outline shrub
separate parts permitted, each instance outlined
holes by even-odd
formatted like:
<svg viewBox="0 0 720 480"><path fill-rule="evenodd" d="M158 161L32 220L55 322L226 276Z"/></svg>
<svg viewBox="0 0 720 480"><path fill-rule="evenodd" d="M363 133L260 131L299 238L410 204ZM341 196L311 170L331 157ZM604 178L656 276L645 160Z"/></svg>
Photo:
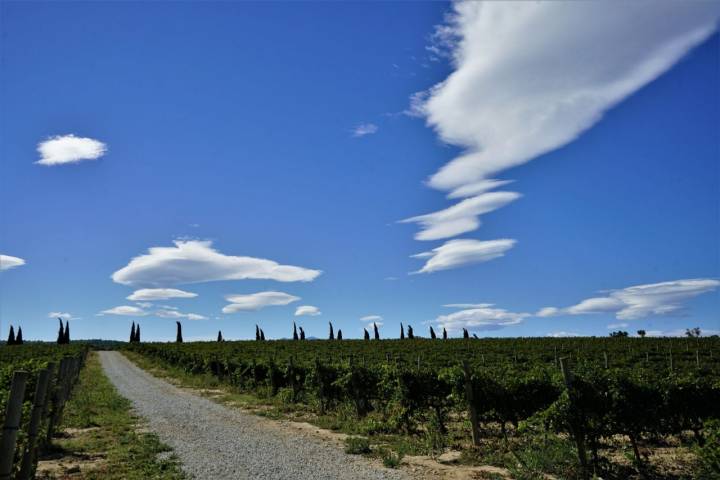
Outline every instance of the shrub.
<svg viewBox="0 0 720 480"><path fill-rule="evenodd" d="M366 454L371 452L369 441L366 438L360 437L348 437L345 441L345 453L352 454Z"/></svg>
<svg viewBox="0 0 720 480"><path fill-rule="evenodd" d="M381 451L381 455L382 461L384 466L388 468L397 468L400 464L404 455L402 452L395 452L389 449L385 449Z"/></svg>
<svg viewBox="0 0 720 480"><path fill-rule="evenodd" d="M699 462L699 467L696 478L701 479L715 479L720 478L720 420L716 419L705 422L705 441L703 446L696 449Z"/></svg>

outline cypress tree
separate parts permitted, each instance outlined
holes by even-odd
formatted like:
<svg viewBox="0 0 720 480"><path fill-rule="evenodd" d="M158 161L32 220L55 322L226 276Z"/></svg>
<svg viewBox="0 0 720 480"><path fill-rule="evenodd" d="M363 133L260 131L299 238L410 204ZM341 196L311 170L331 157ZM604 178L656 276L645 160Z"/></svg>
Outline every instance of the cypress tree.
<svg viewBox="0 0 720 480"><path fill-rule="evenodd" d="M305 340L305 333L303 327L299 327L300 329L300 340Z"/></svg>
<svg viewBox="0 0 720 480"><path fill-rule="evenodd" d="M10 346L11 345L15 345L16 340L15 339L15 335L14 328L12 325L10 326L9 335L6 344L6 345Z"/></svg>
<svg viewBox="0 0 720 480"><path fill-rule="evenodd" d="M69 320L66 320L65 324L65 328L63 340L63 344L69 344L70 342L70 333Z"/></svg>
<svg viewBox="0 0 720 480"><path fill-rule="evenodd" d="M475 339L479 339L480 338L476 335L478 334L473 334L473 338Z"/></svg>
<svg viewBox="0 0 720 480"><path fill-rule="evenodd" d="M261 328L260 331L260 339L261 341L265 341L266 340L264 332Z"/></svg>
<svg viewBox="0 0 720 480"><path fill-rule="evenodd" d="M468 339L469 337L469 331L468 333L467 329L463 328L463 337L464 339Z"/></svg>
<svg viewBox="0 0 720 480"><path fill-rule="evenodd" d="M221 331L218 331L217 340L217 342L222 342L223 340L223 339Z"/></svg>
<svg viewBox="0 0 720 480"><path fill-rule="evenodd" d="M177 329L176 338L176 343L183 343L182 331L182 327L180 322L178 321L176 321L176 331Z"/></svg>
<svg viewBox="0 0 720 480"><path fill-rule="evenodd" d="M131 342L132 343L136 341L136 335L135 324L133 320L131 328L130 338L129 342Z"/></svg>
<svg viewBox="0 0 720 480"><path fill-rule="evenodd" d="M430 333L431 339L436 339L436 335L432 326L430 326Z"/></svg>
<svg viewBox="0 0 720 480"><path fill-rule="evenodd" d="M141 339L140 325L139 324L136 326L135 337L135 342L140 343Z"/></svg>
<svg viewBox="0 0 720 480"><path fill-rule="evenodd" d="M369 332L364 327L364 340L369 340L370 338Z"/></svg>
<svg viewBox="0 0 720 480"><path fill-rule="evenodd" d="M407 333L408 339L414 339L414 335L412 326L410 325L408 325Z"/></svg>
<svg viewBox="0 0 720 480"><path fill-rule="evenodd" d="M374 338L375 340L379 340L380 338L378 328L375 322L373 323L374 331Z"/></svg>
<svg viewBox="0 0 720 480"><path fill-rule="evenodd" d="M329 322L329 340L334 340L334 334L333 327L331 322Z"/></svg>
<svg viewBox="0 0 720 480"><path fill-rule="evenodd" d="M401 321L400 339L405 339L405 336L404 327Z"/></svg>
<svg viewBox="0 0 720 480"><path fill-rule="evenodd" d="M256 341L260 341L260 330L258 325L256 323L256 335L255 337Z"/></svg>
<svg viewBox="0 0 720 480"><path fill-rule="evenodd" d="M445 341L448 337L447 332L445 328L443 328L443 338Z"/></svg>
<svg viewBox="0 0 720 480"><path fill-rule="evenodd" d="M342 340L342 332L340 328L337 333L337 340Z"/></svg>
<svg viewBox="0 0 720 480"><path fill-rule="evenodd" d="M15 341L16 346L17 345L21 345L25 342L23 342L22 328L20 327L19 326Z"/></svg>
<svg viewBox="0 0 720 480"><path fill-rule="evenodd" d="M64 329L62 319L58 317L59 323L60 324L57 339L57 344L62 344L64 340Z"/></svg>
<svg viewBox="0 0 720 480"><path fill-rule="evenodd" d="M297 340L299 339L297 329L296 324L297 323L293 322L293 340Z"/></svg>

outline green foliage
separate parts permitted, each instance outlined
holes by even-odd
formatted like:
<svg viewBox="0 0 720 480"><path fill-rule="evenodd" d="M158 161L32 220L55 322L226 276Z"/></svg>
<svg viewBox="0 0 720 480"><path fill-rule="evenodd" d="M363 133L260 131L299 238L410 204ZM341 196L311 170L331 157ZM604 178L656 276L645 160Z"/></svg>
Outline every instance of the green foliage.
<svg viewBox="0 0 720 480"><path fill-rule="evenodd" d="M699 464L696 478L701 480L720 479L720 419L713 419L706 422L705 427L705 432L706 438L703 446L696 448Z"/></svg>
<svg viewBox="0 0 720 480"><path fill-rule="evenodd" d="M383 464L386 468L398 468L404 456L404 452L396 452L388 448L380 450L380 456L382 460Z"/></svg>
<svg viewBox="0 0 720 480"><path fill-rule="evenodd" d="M360 437L348 437L345 441L345 453L352 454L366 454L371 452L370 444L367 438Z"/></svg>

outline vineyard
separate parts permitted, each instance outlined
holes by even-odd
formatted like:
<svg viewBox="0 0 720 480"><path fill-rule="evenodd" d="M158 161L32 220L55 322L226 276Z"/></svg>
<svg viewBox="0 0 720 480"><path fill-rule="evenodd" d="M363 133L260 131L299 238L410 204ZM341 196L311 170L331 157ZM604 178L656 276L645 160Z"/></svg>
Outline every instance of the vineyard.
<svg viewBox="0 0 720 480"><path fill-rule="evenodd" d="M0 446L0 477L14 471L14 478L31 478L38 452L49 444L50 438L60 421L63 405L69 394L85 354L87 347L80 345L59 345L35 343L0 347L0 415L5 414L5 427L3 431L3 442ZM14 410L20 412L17 431L9 422L9 412ZM12 397L11 387L15 387L19 402L15 405L9 405ZM11 445L8 434L16 431L17 435Z"/></svg>
<svg viewBox="0 0 720 480"><path fill-rule="evenodd" d="M182 344L137 344L129 347L140 354L179 367L191 374L208 374L237 389L308 406L320 416L350 410L357 420L358 432L367 435L398 434L431 438L431 447L441 449L450 442L478 449L501 442L512 452L512 445L540 436L549 447L554 439L565 439L573 445L574 465L567 465L578 479L596 474L624 476L613 461L610 445L625 444L633 473L649 476L654 470L648 451L669 443L706 447L708 436L716 436L712 420L720 418L720 338L654 339L649 338L602 338L544 339L519 339L387 340L214 342ZM516 454L519 464L526 460Z"/></svg>

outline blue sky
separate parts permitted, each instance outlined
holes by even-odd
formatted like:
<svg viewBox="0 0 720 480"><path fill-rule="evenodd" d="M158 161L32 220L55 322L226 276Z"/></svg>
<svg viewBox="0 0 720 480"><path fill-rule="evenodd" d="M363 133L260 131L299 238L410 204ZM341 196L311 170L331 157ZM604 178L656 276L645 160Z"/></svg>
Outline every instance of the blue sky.
<svg viewBox="0 0 720 480"><path fill-rule="evenodd" d="M186 338L249 338L258 322L270 338L289 336L294 320L310 335L324 337L330 320L347 338L360 336L367 316L382 316L381 335L397 336L400 321L422 332L430 324L447 327L455 336L463 326L482 336L606 335L614 328L672 334L697 325L707 332L720 331L720 180L718 126L720 122L718 4L637 3L631 8L593 4L455 6L444 3L80 3L2 2L0 168L0 329L21 325L26 339L54 339L58 313L70 318L73 337L126 339L131 321L141 322L145 339L173 339L175 319L182 320ZM299 306L315 306L320 315L294 315ZM576 20L591 17L599 20L589 27Z"/></svg>

